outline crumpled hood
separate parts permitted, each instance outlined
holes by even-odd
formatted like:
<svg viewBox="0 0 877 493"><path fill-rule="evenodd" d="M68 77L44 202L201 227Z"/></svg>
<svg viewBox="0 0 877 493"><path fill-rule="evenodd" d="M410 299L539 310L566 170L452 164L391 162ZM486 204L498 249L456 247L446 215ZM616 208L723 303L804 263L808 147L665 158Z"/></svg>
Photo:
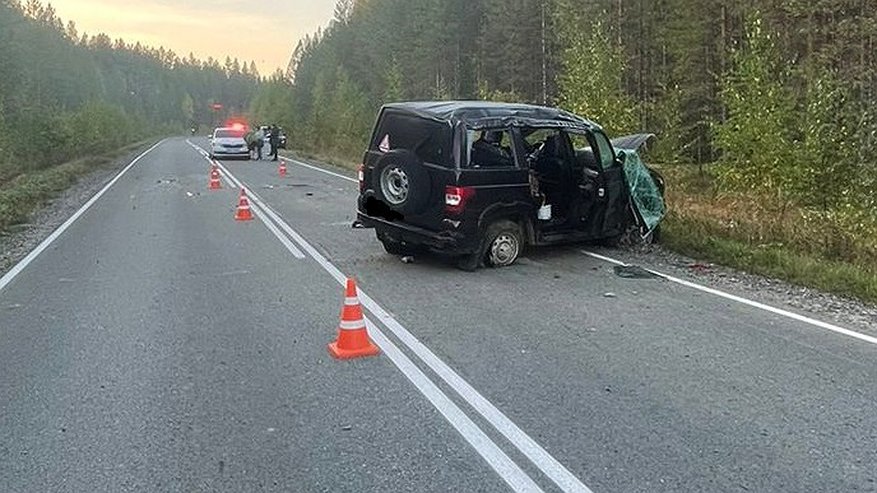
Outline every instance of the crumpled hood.
<svg viewBox="0 0 877 493"><path fill-rule="evenodd" d="M639 151L641 147L647 146L652 140L656 139L655 134L649 133L643 133L641 134L633 134L611 139L612 146L617 150L624 150Z"/></svg>

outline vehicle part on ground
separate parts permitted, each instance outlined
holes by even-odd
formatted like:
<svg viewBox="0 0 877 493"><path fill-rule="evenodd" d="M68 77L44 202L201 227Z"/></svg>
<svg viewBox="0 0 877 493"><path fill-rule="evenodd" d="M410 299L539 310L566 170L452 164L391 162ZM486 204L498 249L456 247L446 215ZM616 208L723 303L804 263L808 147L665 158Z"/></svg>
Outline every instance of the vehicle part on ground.
<svg viewBox="0 0 877 493"><path fill-rule="evenodd" d="M614 267L614 271L617 276L628 279L655 279L659 277L655 274L639 266L633 265L616 265Z"/></svg>

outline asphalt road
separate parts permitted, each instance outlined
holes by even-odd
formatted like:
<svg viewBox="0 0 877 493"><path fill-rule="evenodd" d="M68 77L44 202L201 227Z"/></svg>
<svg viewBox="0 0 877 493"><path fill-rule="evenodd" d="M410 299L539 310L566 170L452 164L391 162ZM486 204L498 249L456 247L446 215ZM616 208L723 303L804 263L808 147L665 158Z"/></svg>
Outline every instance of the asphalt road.
<svg viewBox="0 0 877 493"><path fill-rule="evenodd" d="M339 171L337 176L291 162L285 179L271 162L225 162L224 190L207 192L207 161L197 150L206 140L169 139L144 156L78 219L0 291L0 491L451 491L717 492L722 491L877 491L877 344L662 279L625 279L615 275L610 264L572 247L531 252L514 268L462 273L440 258L419 257L409 265L385 254L370 230L351 229L357 185ZM384 350L380 357L339 363L325 351L337 331L343 275L355 276L362 287L373 338ZM255 193L254 207L265 220L234 222L238 180Z"/></svg>

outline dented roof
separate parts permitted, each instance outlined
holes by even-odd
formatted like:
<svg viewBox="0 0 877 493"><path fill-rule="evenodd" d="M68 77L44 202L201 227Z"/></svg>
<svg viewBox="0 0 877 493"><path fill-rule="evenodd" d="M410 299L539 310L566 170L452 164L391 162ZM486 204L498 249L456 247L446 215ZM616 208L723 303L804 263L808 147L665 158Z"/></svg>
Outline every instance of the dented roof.
<svg viewBox="0 0 877 493"><path fill-rule="evenodd" d="M422 101L386 104L383 109L407 112L424 118L456 124L460 123L471 129L493 128L507 126L532 127L565 127L573 129L587 130L600 129L599 125L591 121L560 109L526 104L489 102L483 101Z"/></svg>

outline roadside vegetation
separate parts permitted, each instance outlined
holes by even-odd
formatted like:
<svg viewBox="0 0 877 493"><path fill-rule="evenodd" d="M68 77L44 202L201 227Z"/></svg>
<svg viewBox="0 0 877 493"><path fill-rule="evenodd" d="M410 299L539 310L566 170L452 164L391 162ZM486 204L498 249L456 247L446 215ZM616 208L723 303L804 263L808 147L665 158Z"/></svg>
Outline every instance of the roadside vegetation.
<svg viewBox="0 0 877 493"><path fill-rule="evenodd" d="M34 0L23 2L0 0L0 170L0 231L27 219L27 214L45 200L100 164L106 154L132 143L159 136L180 133L191 126L212 125L229 115L246 110L259 82L256 66L229 59L224 64L212 59L201 61L190 55L184 59L163 48L151 48L110 39L106 34L80 34L73 22L64 24L51 7ZM212 109L214 101L225 105L220 113Z"/></svg>
<svg viewBox="0 0 877 493"><path fill-rule="evenodd" d="M877 105L877 12L862 1L670 0L659 2L552 0L341 0L333 23L296 46L287 72L274 74L258 91L251 110L262 120L277 121L290 130L291 147L339 161L358 161L379 105L390 101L424 99L488 99L558 105L599 122L613 135L649 130L659 135L659 145L647 157L668 175L670 214L664 224L665 244L683 254L877 302Z"/></svg>

